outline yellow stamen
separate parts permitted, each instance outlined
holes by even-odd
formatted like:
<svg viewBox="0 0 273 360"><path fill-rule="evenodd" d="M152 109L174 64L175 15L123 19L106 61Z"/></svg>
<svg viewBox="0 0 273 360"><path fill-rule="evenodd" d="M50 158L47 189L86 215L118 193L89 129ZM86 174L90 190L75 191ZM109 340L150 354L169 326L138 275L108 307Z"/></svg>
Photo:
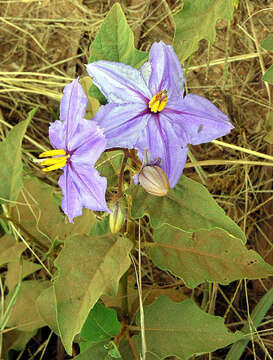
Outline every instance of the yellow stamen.
<svg viewBox="0 0 273 360"><path fill-rule="evenodd" d="M49 166L41 170L45 172L46 172L54 170L61 168L65 166L67 162L67 160L72 155L68 154L67 154L66 150L62 149L57 149L53 150L45 151L38 156L43 158L49 156L52 158L48 158L39 160L37 158L36 162L38 162L43 166Z"/></svg>
<svg viewBox="0 0 273 360"><path fill-rule="evenodd" d="M41 170L45 172L51 171L62 168L63 167L66 165L66 157L65 160L61 162L59 162L51 166L47 167L43 169Z"/></svg>
<svg viewBox="0 0 273 360"><path fill-rule="evenodd" d="M157 100L152 104L149 103L149 106L152 112L156 112L154 113L158 112L159 106L160 106L160 102L161 101Z"/></svg>
<svg viewBox="0 0 273 360"><path fill-rule="evenodd" d="M158 112L162 111L165 107L167 103L167 95L163 98L162 99L158 108Z"/></svg>
<svg viewBox="0 0 273 360"><path fill-rule="evenodd" d="M50 158L43 160L40 164L40 165L44 165L43 166L56 164L60 162L64 162L65 160L65 163L67 159L66 155L65 157L61 156L63 157L58 157Z"/></svg>
<svg viewBox="0 0 273 360"><path fill-rule="evenodd" d="M40 154L39 157L57 156L66 155L66 151L63 149L55 149L57 150L52 150L46 151Z"/></svg>
<svg viewBox="0 0 273 360"><path fill-rule="evenodd" d="M167 103L168 96L167 95L167 90L162 90L155 95L152 98L149 102L149 108L152 110L150 111L156 113L162 111L165 107Z"/></svg>

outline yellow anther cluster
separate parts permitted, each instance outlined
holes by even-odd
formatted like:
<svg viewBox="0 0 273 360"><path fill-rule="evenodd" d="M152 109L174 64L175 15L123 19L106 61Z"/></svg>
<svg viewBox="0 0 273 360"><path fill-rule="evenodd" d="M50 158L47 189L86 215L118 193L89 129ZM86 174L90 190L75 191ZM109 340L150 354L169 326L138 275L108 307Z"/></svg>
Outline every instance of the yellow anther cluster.
<svg viewBox="0 0 273 360"><path fill-rule="evenodd" d="M67 155L65 150L63 149L56 149L58 150L54 150L46 151L40 154L39 157L51 157L49 158L43 159L40 163L40 165L44 166L48 166L47 167L42 169L42 171L46 172L55 170L64 167L66 164L67 160L70 156L69 154Z"/></svg>
<svg viewBox="0 0 273 360"><path fill-rule="evenodd" d="M162 111L165 107L167 103L168 96L167 95L167 90L162 90L155 95L152 98L149 102L149 107L151 111L152 112L156 113Z"/></svg>

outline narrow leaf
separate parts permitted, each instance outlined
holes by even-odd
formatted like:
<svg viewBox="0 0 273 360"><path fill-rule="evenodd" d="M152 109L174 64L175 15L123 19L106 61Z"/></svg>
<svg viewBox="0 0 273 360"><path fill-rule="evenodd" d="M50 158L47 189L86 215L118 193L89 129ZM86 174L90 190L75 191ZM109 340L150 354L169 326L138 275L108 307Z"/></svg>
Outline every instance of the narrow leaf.
<svg viewBox="0 0 273 360"><path fill-rule="evenodd" d="M181 303L174 303L168 297L162 296L157 299L154 303L144 308L145 315L145 333L147 345L148 359L164 359L169 356L175 356L181 360L187 360L193 355L211 352L224 347L241 339L243 335L239 331L233 334L226 329L223 318L208 314L203 311L190 299L186 300ZM133 338L139 349L141 347L139 335Z"/></svg>
<svg viewBox="0 0 273 360"><path fill-rule="evenodd" d="M120 238L110 235L94 237L81 235L72 237L66 240L64 246L55 263L58 269L58 276L54 284L57 306L57 320L61 338L67 352L72 354L72 343L74 336L80 332L88 316L89 312L101 296L103 294L113 294L117 292L119 280L130 265L129 253L132 247L132 243L127 238Z"/></svg>
<svg viewBox="0 0 273 360"><path fill-rule="evenodd" d="M21 158L22 152L21 148L24 135L29 124L31 120L35 114L38 108L34 108L29 114L27 120L23 121L18 124L9 132L7 138L0 143L0 166L1 170L0 193L0 203L8 202L12 206L17 199L20 191L23 184L22 179L22 171L23 167Z"/></svg>
<svg viewBox="0 0 273 360"><path fill-rule="evenodd" d="M202 229L209 230L216 227L221 228L245 242L245 236L239 226L234 223L224 212L218 205L206 188L202 185L184 176L182 176L178 184L165 197L159 197L148 194L141 186L133 185L126 192L132 196L132 203L131 216L134 218L140 218L147 214L150 218L151 224L154 228L158 228L166 223L185 231L194 232Z"/></svg>
<svg viewBox="0 0 273 360"><path fill-rule="evenodd" d="M216 37L216 24L219 19L226 19L230 21L232 20L234 7L234 0L184 0L184 5L182 9L174 15L175 29L174 48L179 58L182 62L195 52L198 50L200 40L205 39L213 43Z"/></svg>
<svg viewBox="0 0 273 360"><path fill-rule="evenodd" d="M259 326L263 319L266 314L273 305L273 288L271 288L259 301L255 307L251 315L251 320L253 325L252 327L248 321L241 330L244 333L249 334L249 332L254 332L257 327ZM236 343L232 345L225 359L226 360L237 360L241 359L241 357L249 341L249 338L243 339Z"/></svg>
<svg viewBox="0 0 273 360"><path fill-rule="evenodd" d="M273 267L265 262L255 251L247 249L240 240L220 229L198 231L194 233L185 232L165 224L164 226L154 232L154 236L155 246L150 249L150 254L154 263L163 270L169 271L183 280L188 287L193 288L206 281L213 281L223 284L227 284L235 280L246 278L251 279L264 278L273 275Z"/></svg>

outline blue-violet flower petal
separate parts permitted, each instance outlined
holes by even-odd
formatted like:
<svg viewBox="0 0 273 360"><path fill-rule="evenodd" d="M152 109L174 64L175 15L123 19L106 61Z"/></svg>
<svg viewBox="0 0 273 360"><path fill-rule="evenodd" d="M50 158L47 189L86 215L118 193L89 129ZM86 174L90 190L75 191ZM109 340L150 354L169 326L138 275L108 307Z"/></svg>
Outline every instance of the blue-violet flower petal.
<svg viewBox="0 0 273 360"><path fill-rule="evenodd" d="M162 158L162 168L167 174L171 187L175 186L181 176L186 160L189 144L195 145L210 141L229 133L233 127L227 116L208 100L200 96L191 94L184 96L184 73L179 61L172 47L161 41L152 45L149 55L149 60L139 70L124 64L105 61L99 61L87 65L87 70L94 82L106 97L109 103L101 107L95 119L104 131L107 139L107 148L118 147L137 148L139 155L142 159L146 148L150 151L152 158Z"/></svg>
<svg viewBox="0 0 273 360"><path fill-rule="evenodd" d="M63 193L62 208L71 223L75 217L81 215L83 207L99 211L110 211L107 206L105 199L105 195L107 184L106 178L100 176L94 165L97 160L106 147L106 140L102 130L95 121L83 119L88 101L77 78L71 83L65 86L60 108L60 119L51 124L49 128L49 134L50 142L56 150L50 150L40 155L40 157L52 156L54 157L42 160L41 165L51 165L43 170L46 171L62 168L64 172L61 176L58 183Z"/></svg>

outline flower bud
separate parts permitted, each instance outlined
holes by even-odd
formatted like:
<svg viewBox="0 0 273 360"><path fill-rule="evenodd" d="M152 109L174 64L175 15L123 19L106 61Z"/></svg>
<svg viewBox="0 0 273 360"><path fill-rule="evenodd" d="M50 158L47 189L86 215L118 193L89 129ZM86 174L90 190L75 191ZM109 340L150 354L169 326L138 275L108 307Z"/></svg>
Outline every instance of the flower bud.
<svg viewBox="0 0 273 360"><path fill-rule="evenodd" d="M122 211L120 206L118 202L116 202L111 208L112 212L109 216L109 223L110 229L113 234L116 233L118 233L122 227L125 221L125 218Z"/></svg>
<svg viewBox="0 0 273 360"><path fill-rule="evenodd" d="M155 165L146 165L148 166L144 166L140 173L138 175L138 180L141 186L150 194L157 196L164 196L169 192L170 188L170 186L168 178L166 174L159 166Z"/></svg>

